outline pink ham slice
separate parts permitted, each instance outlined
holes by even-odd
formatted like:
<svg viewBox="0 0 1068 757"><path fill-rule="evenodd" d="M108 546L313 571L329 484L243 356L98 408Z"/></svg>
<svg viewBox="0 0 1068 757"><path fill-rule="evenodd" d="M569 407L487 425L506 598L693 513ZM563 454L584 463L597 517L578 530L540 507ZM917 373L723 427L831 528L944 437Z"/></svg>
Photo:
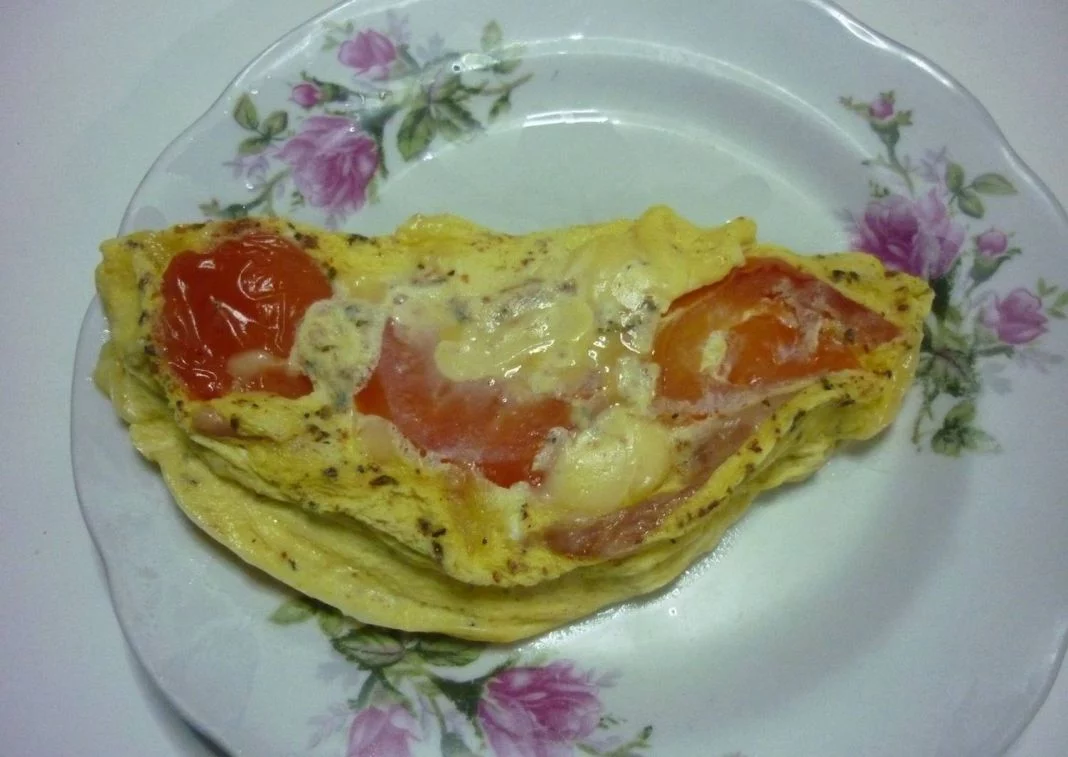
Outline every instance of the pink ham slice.
<svg viewBox="0 0 1068 757"><path fill-rule="evenodd" d="M737 452L756 429L794 394L790 393L766 399L750 406L715 427L702 441L695 453L688 484L680 490L658 494L631 506L591 519L580 519L553 525L543 533L545 543L558 554L576 558L611 558L623 556L638 549L649 533L660 527L679 506L701 488L724 461ZM711 503L708 512L718 504Z"/></svg>

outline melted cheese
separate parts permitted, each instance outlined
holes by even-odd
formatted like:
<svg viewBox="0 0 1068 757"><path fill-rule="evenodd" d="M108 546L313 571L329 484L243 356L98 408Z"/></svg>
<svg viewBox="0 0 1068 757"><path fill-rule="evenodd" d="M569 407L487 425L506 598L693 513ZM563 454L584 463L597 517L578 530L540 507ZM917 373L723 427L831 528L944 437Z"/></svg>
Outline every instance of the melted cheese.
<svg viewBox="0 0 1068 757"><path fill-rule="evenodd" d="M363 301L341 297L334 297L311 305L300 323L290 360L311 377L315 386L328 394L336 408L350 407L355 391L366 382L374 367L381 348L381 336L386 317L383 307Z"/></svg>
<svg viewBox="0 0 1068 757"><path fill-rule="evenodd" d="M663 425L618 404L601 413L589 427L573 435L560 446L544 488L545 501L560 509L587 515L596 515L612 511L642 499L658 489L667 478L671 468L673 441L671 434Z"/></svg>
<svg viewBox="0 0 1068 757"><path fill-rule="evenodd" d="M312 306L300 326L292 359L339 408L351 407L351 397L374 368L386 317L413 331L435 335L435 365L445 378L457 382L489 379L538 394L575 395L584 387L599 387L589 399L574 402L574 432L562 432L547 444L537 464L548 474L546 502L585 513L604 512L639 500L657 489L668 474L674 431L660 424L651 410L658 368L648 360L659 317L682 294L716 281L744 260L743 249L754 241L754 224L744 219L713 229L699 229L665 208L652 208L636 221L605 224L568 234L551 233L524 238L498 237L446 217L417 217L395 234L405 253L382 256L388 264L340 273L335 283L335 297ZM469 251L481 244L499 254L475 260Z"/></svg>
<svg viewBox="0 0 1068 757"><path fill-rule="evenodd" d="M393 279L383 299L391 305L391 317L408 328L438 335L435 359L440 372L452 381L517 379L534 393L571 391L595 369L612 374L622 353L649 354L658 317L681 294L717 280L743 261L743 249L755 239L753 223L744 218L715 229L699 229L665 208L652 208L634 223L605 224L574 236L549 235L527 238L518 267L502 263L478 266L476 275L467 275L472 263L470 256L453 256L449 248L452 238L471 246L470 231L444 218L418 218L397 232L397 238L417 252L434 240L426 256L409 256L410 266ZM618 383L622 395L640 403L648 381L635 383L625 379ZM367 290L369 278L363 273L359 285Z"/></svg>
<svg viewBox="0 0 1068 757"><path fill-rule="evenodd" d="M438 368L449 380L462 381L487 377L522 378L534 392L547 393L559 390L561 383L568 384L594 367L589 351L595 335L594 315L588 304L573 294L535 286L528 289L527 296L516 297L501 303L494 300L474 303L466 312L466 318L445 331L435 353Z"/></svg>

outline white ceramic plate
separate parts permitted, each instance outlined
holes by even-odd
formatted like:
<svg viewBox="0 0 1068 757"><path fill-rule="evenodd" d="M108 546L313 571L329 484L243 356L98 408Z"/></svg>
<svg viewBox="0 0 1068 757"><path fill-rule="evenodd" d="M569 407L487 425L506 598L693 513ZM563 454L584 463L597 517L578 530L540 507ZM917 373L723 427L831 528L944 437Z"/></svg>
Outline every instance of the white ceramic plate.
<svg viewBox="0 0 1068 757"><path fill-rule="evenodd" d="M636 214L652 203L668 203L697 221L712 223L743 214L757 218L763 237L807 252L861 246L899 267L931 276L939 293L917 387L896 426L879 441L838 457L811 481L764 498L718 551L662 596L631 604L516 649L482 648L362 629L297 601L232 560L182 520L154 469L138 460L112 410L87 380L107 326L95 304L87 316L79 345L73 403L74 466L84 513L106 563L116 608L132 645L152 676L189 720L234 754L561 754L976 755L1000 753L1019 734L1043 699L1060 659L1068 614L1068 518L1064 514L1065 378L1068 220L1045 189L1010 151L985 110L942 72L817 0L502 3L474 0L346 3L284 37L237 78L211 110L164 152L132 199L123 232L226 213L273 212L364 233L385 232L414 212L449 211L513 232Z"/></svg>

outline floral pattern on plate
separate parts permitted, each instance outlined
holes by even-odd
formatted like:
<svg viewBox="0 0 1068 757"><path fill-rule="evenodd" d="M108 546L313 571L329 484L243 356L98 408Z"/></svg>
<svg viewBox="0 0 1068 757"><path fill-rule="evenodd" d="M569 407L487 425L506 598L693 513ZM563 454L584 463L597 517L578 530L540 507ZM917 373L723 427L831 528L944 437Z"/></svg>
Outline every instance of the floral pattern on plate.
<svg viewBox="0 0 1068 757"><path fill-rule="evenodd" d="M326 666L326 674L351 679L356 695L313 720L314 732L307 747L312 750L329 741L343 743L346 755L382 754L397 757L411 755L414 744L433 744L446 756L490 754L503 756L554 757L579 753L609 757L637 757L649 748L654 727L647 725L632 735L620 734L625 724L605 711L599 694L616 683L617 673L598 674L569 660L522 659L484 645L436 635L407 633L358 624L326 606L300 597L284 603L270 617L274 623L287 625L315 619L344 663Z"/></svg>
<svg viewBox="0 0 1068 757"><path fill-rule="evenodd" d="M293 106L262 115L250 93L239 96L231 115L245 135L238 144L236 156L225 164L255 192L250 199L224 203L215 197L199 206L207 217L233 219L255 214L291 213L306 206L319 213L325 226L336 227L368 203L376 201L379 183L388 177L391 161L411 162L424 156L438 137L450 142L473 136L511 109L513 92L532 78L531 74L514 75L522 64L519 47L505 45L500 24L491 20L482 30L479 50L460 53L446 48L442 38L435 34L423 45L412 47L407 18L390 11L385 29L358 28L352 23L328 24L322 50L338 70L330 79L305 72L292 86L289 101ZM387 136L387 127L396 120L399 126Z"/></svg>
<svg viewBox="0 0 1068 757"><path fill-rule="evenodd" d="M913 424L912 441L919 447L926 445L939 454L958 456L966 451L998 451L996 438L977 424L978 402L987 385L1001 394L1012 388L1005 371L1012 364L1044 371L1063 361L1063 356L1042 350L1041 341L1052 320L1068 318L1068 289L1039 278L1034 288L997 289L993 283L998 272L1024 253L1006 228L985 223L988 202L1017 193L1014 183L999 173L987 172L972 176L952 158L948 147L926 151L918 161L899 151L903 130L912 125L913 111L898 109L894 91L887 91L868 103L842 96L840 104L865 119L884 147L882 152L863 163L880 177L870 181L870 199L862 212L845 212L852 247L878 256L888 267L926 278L936 293L931 315L925 327L917 378L922 394L922 404Z"/></svg>

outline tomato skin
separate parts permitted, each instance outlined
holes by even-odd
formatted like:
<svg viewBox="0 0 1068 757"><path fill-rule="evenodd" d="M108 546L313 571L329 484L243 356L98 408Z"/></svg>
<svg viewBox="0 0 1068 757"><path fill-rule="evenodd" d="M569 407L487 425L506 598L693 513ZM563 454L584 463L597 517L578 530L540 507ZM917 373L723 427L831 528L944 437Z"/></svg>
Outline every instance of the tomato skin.
<svg viewBox="0 0 1068 757"><path fill-rule="evenodd" d="M389 419L406 438L423 451L436 453L445 461L473 467L495 484L506 488L522 480L536 485L542 476L533 469L534 460L554 428L571 426L569 402L549 396L515 398L500 382L489 380L454 382L444 377L436 368L434 352L436 338L432 335L408 333L390 321L385 328L379 362L369 381L356 395L356 407L360 412Z"/></svg>
<svg viewBox="0 0 1068 757"><path fill-rule="evenodd" d="M898 336L899 329L876 313L844 296L830 285L775 258L753 258L720 281L685 294L671 305L654 339L653 361L659 365L658 394L667 399L695 402L708 393L726 387L762 387L789 380L813 377L860 366L859 353ZM725 335L725 356L716 377L701 371L706 341L715 331Z"/></svg>
<svg viewBox="0 0 1068 757"><path fill-rule="evenodd" d="M227 370L229 358L247 351L262 351L284 362L292 348L299 322L312 302L332 296L330 282L311 257L287 239L265 232L253 232L225 240L206 252L183 251L173 258L164 273L161 286L163 305L155 333L167 366L194 399L213 399L235 391L267 391L286 397L299 397L313 390L309 378L276 365L238 382Z"/></svg>

